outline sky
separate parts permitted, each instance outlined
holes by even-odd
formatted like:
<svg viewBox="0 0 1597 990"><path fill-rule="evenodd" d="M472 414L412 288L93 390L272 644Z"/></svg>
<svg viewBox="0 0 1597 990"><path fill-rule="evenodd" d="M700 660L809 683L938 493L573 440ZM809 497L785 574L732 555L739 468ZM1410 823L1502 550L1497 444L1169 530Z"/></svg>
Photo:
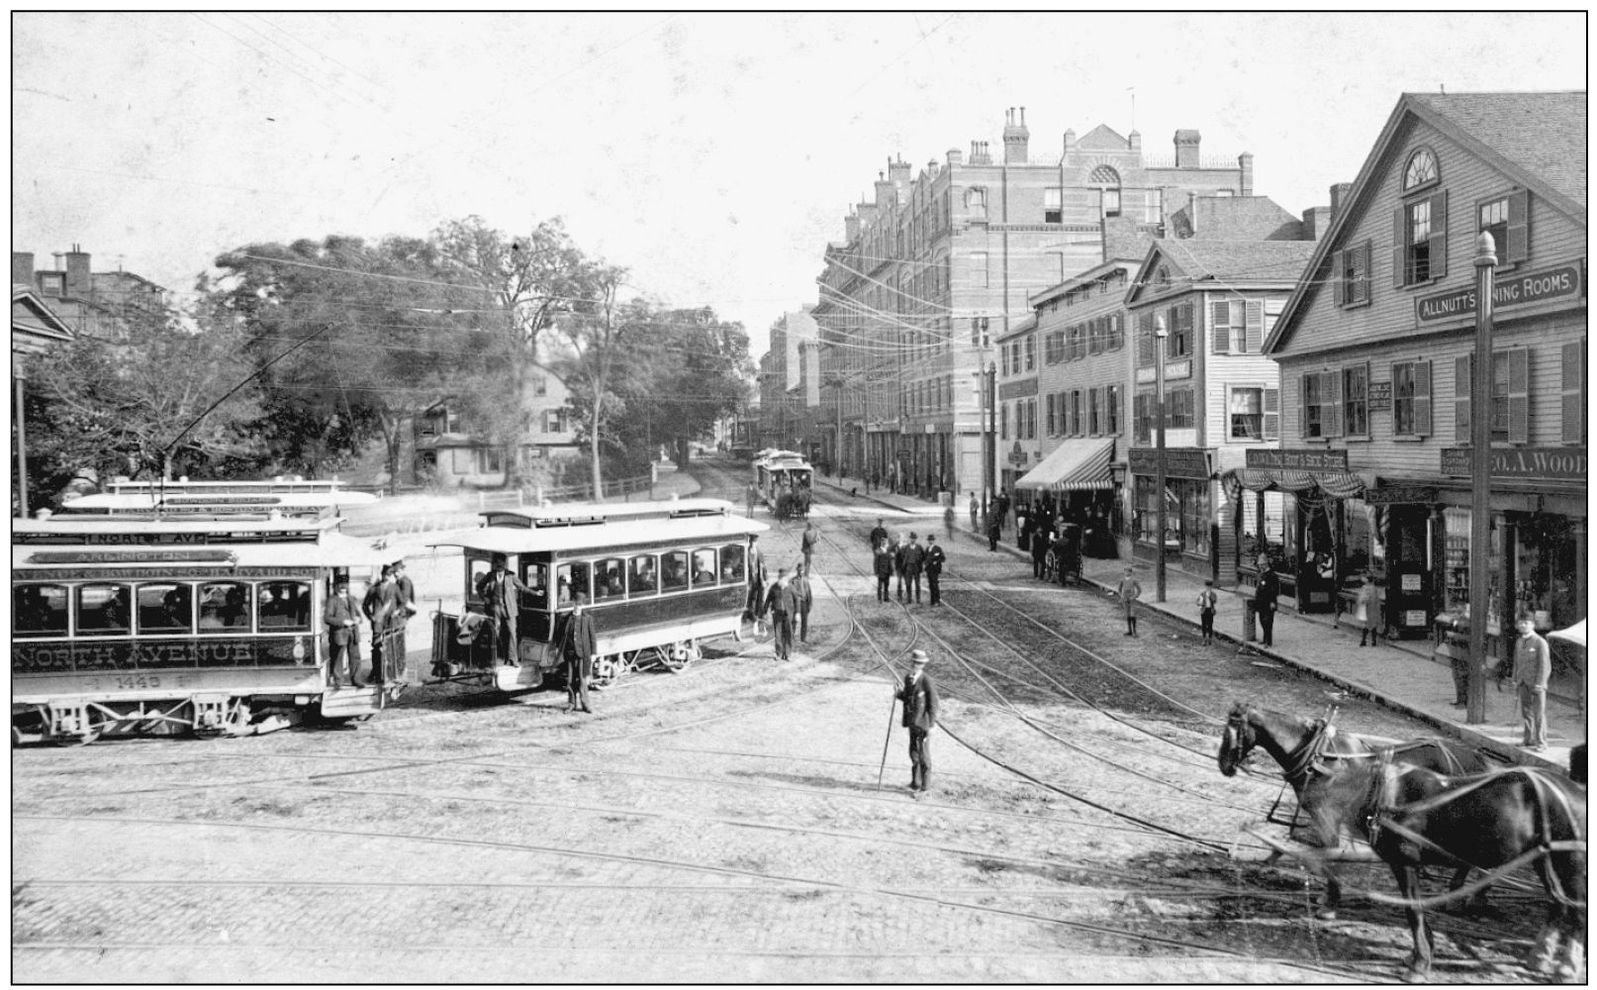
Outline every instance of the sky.
<svg viewBox="0 0 1597 990"><path fill-rule="evenodd" d="M633 291L671 305L706 306L747 326L756 358L781 314L815 301L825 243L843 240L843 217L895 154L916 167L984 139L1000 150L1006 108L1025 106L1032 159L1057 152L1065 130L1139 129L1147 152L1168 155L1176 128L1199 129L1204 156L1255 155L1255 190L1295 213L1328 202L1332 183L1353 180L1401 92L1585 89L1587 25L1583 12L1530 14L987 14L942 12L859 14L12 13L12 250L33 252L40 267L79 243L98 271L122 267L184 294L218 254L249 243L343 236L425 235L443 221L475 214L510 234L559 215L583 250L629 269Z"/></svg>

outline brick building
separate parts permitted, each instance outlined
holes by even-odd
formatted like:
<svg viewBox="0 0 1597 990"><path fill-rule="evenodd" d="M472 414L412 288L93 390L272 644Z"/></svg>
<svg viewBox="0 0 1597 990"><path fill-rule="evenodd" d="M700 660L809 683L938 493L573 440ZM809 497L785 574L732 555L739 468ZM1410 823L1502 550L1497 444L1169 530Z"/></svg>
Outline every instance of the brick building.
<svg viewBox="0 0 1597 990"><path fill-rule="evenodd" d="M128 327L143 319L164 319L168 311L167 290L143 277L126 271L96 272L91 271L91 255L75 244L72 250L56 256L56 268L35 269L35 255L29 252L12 252L12 285L24 285L34 290L64 322L80 335L114 342L123 339Z"/></svg>
<svg viewBox="0 0 1597 990"><path fill-rule="evenodd" d="M1283 532L1270 534L1271 551L1284 558L1297 583L1300 609L1333 608L1336 593L1367 569L1385 584L1385 622L1396 635L1425 635L1439 613L1461 616L1468 606L1468 566L1473 553L1489 554L1492 590L1484 609L1494 650L1508 652L1512 618L1529 613L1540 628L1561 628L1585 618L1587 593L1586 448L1586 93L1403 94L1264 350L1282 373L1282 450L1263 453L1267 466L1239 477L1244 486L1293 490ZM1476 242L1484 230L1496 240L1495 320L1489 409L1471 409L1469 379L1475 320ZM1492 417L1491 545L1470 546L1469 427L1471 415Z"/></svg>

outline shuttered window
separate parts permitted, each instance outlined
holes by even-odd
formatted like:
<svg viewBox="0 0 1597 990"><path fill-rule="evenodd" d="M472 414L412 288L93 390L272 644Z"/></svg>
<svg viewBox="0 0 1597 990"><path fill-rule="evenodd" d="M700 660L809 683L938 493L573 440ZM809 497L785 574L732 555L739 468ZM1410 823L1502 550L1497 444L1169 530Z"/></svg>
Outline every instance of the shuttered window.
<svg viewBox="0 0 1597 990"><path fill-rule="evenodd" d="M1372 245L1371 241L1367 240L1362 244L1351 247L1336 253L1334 284L1336 305L1344 308L1364 305L1370 303Z"/></svg>
<svg viewBox="0 0 1597 990"><path fill-rule="evenodd" d="M1137 367L1143 367L1153 366L1154 359L1153 315L1151 311L1146 311L1138 315L1137 334Z"/></svg>
<svg viewBox="0 0 1597 990"><path fill-rule="evenodd" d="M1134 434L1137 441L1145 443L1149 440L1151 426L1150 419L1151 395L1144 393L1134 394L1133 405L1133 420Z"/></svg>
<svg viewBox="0 0 1597 990"><path fill-rule="evenodd" d="M1430 361L1415 361L1394 363L1391 367L1393 396L1392 402L1393 434L1397 436L1428 436L1431 432Z"/></svg>
<svg viewBox="0 0 1597 990"><path fill-rule="evenodd" d="M1082 390L1071 390L1070 395L1070 401L1069 405L1071 422L1071 435L1080 435L1085 432L1084 427L1082 404Z"/></svg>
<svg viewBox="0 0 1597 990"><path fill-rule="evenodd" d="M1455 359L1454 439L1456 444L1466 445L1471 443L1471 411L1470 407L1472 355L1465 354Z"/></svg>
<svg viewBox="0 0 1597 990"><path fill-rule="evenodd" d="M1343 396L1342 379L1341 374L1335 371L1322 373L1322 400L1324 407L1321 417L1325 436L1334 437L1343 435L1342 397Z"/></svg>
<svg viewBox="0 0 1597 990"><path fill-rule="evenodd" d="M1300 376L1300 435L1306 438L1340 436L1343 411L1341 407L1341 378L1339 372L1309 372Z"/></svg>
<svg viewBox="0 0 1597 990"><path fill-rule="evenodd" d="M1412 200L1394 211L1393 252L1394 286L1399 288L1427 283L1446 275L1447 195L1445 189L1423 198Z"/></svg>
<svg viewBox="0 0 1597 990"><path fill-rule="evenodd" d="M1087 433L1094 435L1102 433L1101 408L1101 389L1093 388L1087 392L1088 411L1087 409L1088 425Z"/></svg>
<svg viewBox="0 0 1597 990"><path fill-rule="evenodd" d="M1167 315L1167 326L1168 332L1166 356L1172 358L1187 356L1192 353L1192 337L1194 318L1194 308L1190 303L1169 308Z"/></svg>
<svg viewBox="0 0 1597 990"><path fill-rule="evenodd" d="M1342 415L1342 434L1353 437L1365 437L1369 436L1368 397L1369 365L1365 363L1346 368L1341 373Z"/></svg>
<svg viewBox="0 0 1597 990"><path fill-rule="evenodd" d="M1500 269L1514 266L1528 258L1528 194L1524 189L1512 192L1480 201L1477 206L1477 230L1492 234Z"/></svg>
<svg viewBox="0 0 1597 990"><path fill-rule="evenodd" d="M1195 426L1194 393L1193 389L1179 389L1167 394L1167 404L1166 417L1167 429L1190 429Z"/></svg>
<svg viewBox="0 0 1597 990"><path fill-rule="evenodd" d="M1211 303L1210 314L1211 344L1213 353L1229 353L1233 345L1233 336L1232 315L1233 309L1240 310L1242 306L1229 300L1216 300ZM1242 314L1238 311L1239 323Z"/></svg>
<svg viewBox="0 0 1597 990"><path fill-rule="evenodd" d="M1046 397L1045 405L1046 413L1046 428L1048 436L1056 436L1058 432L1056 415L1057 411L1056 397L1053 393L1049 393Z"/></svg>
<svg viewBox="0 0 1597 990"><path fill-rule="evenodd" d="M1280 436L1280 393L1278 388L1265 388L1263 398L1263 439L1268 440L1278 440Z"/></svg>
<svg viewBox="0 0 1597 990"><path fill-rule="evenodd" d="M1567 444L1583 444L1585 440L1586 414L1585 363L1585 342L1571 342L1563 346L1561 357L1562 362L1561 399L1561 441Z"/></svg>
<svg viewBox="0 0 1597 990"><path fill-rule="evenodd" d="M1251 300L1246 303L1245 310L1245 333L1241 349L1244 353L1257 354L1261 350L1264 331L1264 305L1262 301Z"/></svg>
<svg viewBox="0 0 1597 990"><path fill-rule="evenodd" d="M1105 386L1105 433L1116 434L1120 431L1120 387L1115 385Z"/></svg>
<svg viewBox="0 0 1597 990"><path fill-rule="evenodd" d="M1117 312L1110 317L1107 350L1119 350L1124 344L1125 314Z"/></svg>
<svg viewBox="0 0 1597 990"><path fill-rule="evenodd" d="M1491 407L1493 439L1518 444L1529 443L1529 348L1513 348L1505 351L1495 351L1493 355L1493 373Z"/></svg>

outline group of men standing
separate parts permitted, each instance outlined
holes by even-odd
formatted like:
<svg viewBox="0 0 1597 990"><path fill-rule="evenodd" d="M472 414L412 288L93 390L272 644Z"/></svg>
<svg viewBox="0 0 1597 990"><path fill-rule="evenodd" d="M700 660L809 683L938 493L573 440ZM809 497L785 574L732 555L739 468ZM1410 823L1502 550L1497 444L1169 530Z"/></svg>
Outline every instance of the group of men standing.
<svg viewBox="0 0 1597 990"><path fill-rule="evenodd" d="M930 605L941 605L940 576L946 561L945 551L938 545L934 534L928 534L924 548L918 541L918 533L910 532L906 543L902 532L889 541L889 534L881 518L868 536L873 555L873 571L877 578L877 599L883 602L892 601L890 593L895 576L897 580L896 593L899 602L921 604L921 575L926 575Z"/></svg>
<svg viewBox="0 0 1597 990"><path fill-rule="evenodd" d="M344 686L362 688L370 684L378 687L401 680L405 671L406 642L405 631L410 616L414 615L414 586L406 574L403 559L383 566L379 580L370 584L363 599L358 604L350 593L347 575L339 574L335 580L335 591L324 609L324 624L328 631L330 665L328 681L331 690ZM372 629L371 665L364 683L360 678L359 622L363 616Z"/></svg>
<svg viewBox="0 0 1597 990"><path fill-rule="evenodd" d="M778 568L776 580L766 584L767 570L762 552L757 545L757 537L752 538L748 570L749 590L747 609L758 630L769 616L775 639L775 655L778 660L790 660L796 623L799 643L807 642L809 616L814 598L809 579L814 552L819 541L819 534L812 522L807 525L801 540L802 562L796 563L792 569Z"/></svg>

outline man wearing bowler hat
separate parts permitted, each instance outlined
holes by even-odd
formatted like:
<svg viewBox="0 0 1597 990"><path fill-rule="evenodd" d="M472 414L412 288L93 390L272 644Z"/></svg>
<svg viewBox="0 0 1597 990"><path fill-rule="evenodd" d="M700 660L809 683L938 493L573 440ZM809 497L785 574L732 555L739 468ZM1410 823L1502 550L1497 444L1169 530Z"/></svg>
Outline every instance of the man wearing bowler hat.
<svg viewBox="0 0 1597 990"><path fill-rule="evenodd" d="M596 645L593 621L586 609L587 595L581 591L574 596L573 608L565 619L560 638L560 646L567 686L568 700L565 712L579 711L591 713L588 696L588 683L592 676Z"/></svg>
<svg viewBox="0 0 1597 990"><path fill-rule="evenodd" d="M911 653L911 668L896 696L903 704L902 724L909 729L909 753L912 765L912 778L910 790L922 793L928 789L931 769L929 734L935 723L939 705L936 690L927 672L928 656L925 651L916 649Z"/></svg>

